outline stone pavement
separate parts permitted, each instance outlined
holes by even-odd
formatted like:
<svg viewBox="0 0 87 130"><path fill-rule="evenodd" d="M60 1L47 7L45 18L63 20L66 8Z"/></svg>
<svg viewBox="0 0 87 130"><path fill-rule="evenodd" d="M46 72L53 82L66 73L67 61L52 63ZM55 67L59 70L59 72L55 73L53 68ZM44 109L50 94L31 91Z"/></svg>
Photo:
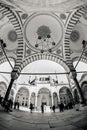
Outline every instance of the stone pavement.
<svg viewBox="0 0 87 130"><path fill-rule="evenodd" d="M45 114L39 113L33 112L33 113L15 110L12 111L14 112L10 112L8 113L4 111L4 110L0 108L0 130L87 130L87 106L80 108L80 111L76 111L75 109L65 111L61 113L60 112L52 113L54 112L48 113L43 113Z"/></svg>

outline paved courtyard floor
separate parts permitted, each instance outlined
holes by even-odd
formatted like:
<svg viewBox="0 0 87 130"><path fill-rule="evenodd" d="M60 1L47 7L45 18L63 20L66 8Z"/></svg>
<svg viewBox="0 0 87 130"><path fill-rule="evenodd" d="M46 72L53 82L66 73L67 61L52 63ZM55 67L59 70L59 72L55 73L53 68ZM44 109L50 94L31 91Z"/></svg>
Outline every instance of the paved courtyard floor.
<svg viewBox="0 0 87 130"><path fill-rule="evenodd" d="M2 109L0 109L0 130L87 130L87 106L83 107L80 107L82 108L78 111L77 111L74 109L68 110L61 113L59 112L52 113L54 112L49 113L45 113L41 114L43 113L33 112L33 113L15 110L13 110L13 112L6 113L8 112L6 112Z"/></svg>

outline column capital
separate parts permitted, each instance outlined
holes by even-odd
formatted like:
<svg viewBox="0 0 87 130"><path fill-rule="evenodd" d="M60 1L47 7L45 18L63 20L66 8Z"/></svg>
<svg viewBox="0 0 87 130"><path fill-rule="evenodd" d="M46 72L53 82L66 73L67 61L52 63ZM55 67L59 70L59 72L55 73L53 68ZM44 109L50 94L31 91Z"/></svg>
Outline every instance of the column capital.
<svg viewBox="0 0 87 130"><path fill-rule="evenodd" d="M70 72L69 76L72 78L76 78L77 76L76 70L74 70Z"/></svg>
<svg viewBox="0 0 87 130"><path fill-rule="evenodd" d="M15 80L18 78L18 73L17 72L13 70L11 73L11 78Z"/></svg>

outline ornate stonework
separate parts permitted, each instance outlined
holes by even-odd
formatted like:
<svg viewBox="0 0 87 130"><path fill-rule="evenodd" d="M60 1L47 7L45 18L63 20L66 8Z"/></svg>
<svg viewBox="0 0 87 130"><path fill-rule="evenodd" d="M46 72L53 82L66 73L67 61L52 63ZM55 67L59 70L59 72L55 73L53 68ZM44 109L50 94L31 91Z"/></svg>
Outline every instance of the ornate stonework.
<svg viewBox="0 0 87 130"><path fill-rule="evenodd" d="M32 48L31 49L34 51L41 52L47 52L45 51L51 52L55 50L55 48L56 50L61 41L63 37L63 27L62 22L55 14L47 13L41 12L43 13L38 13L34 14L30 17L28 19L25 24L24 31L25 39L28 46Z"/></svg>
<svg viewBox="0 0 87 130"><path fill-rule="evenodd" d="M70 36L70 40L73 42L79 41L78 40L80 37L80 35L78 31L76 30L72 31L72 32Z"/></svg>

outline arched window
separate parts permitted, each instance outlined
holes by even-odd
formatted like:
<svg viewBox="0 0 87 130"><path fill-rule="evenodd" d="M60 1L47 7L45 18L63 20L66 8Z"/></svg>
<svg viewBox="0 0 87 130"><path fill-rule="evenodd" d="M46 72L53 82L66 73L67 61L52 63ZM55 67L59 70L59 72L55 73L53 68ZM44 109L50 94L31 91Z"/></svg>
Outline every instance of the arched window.
<svg viewBox="0 0 87 130"><path fill-rule="evenodd" d="M59 92L60 100L63 104L67 104L73 101L73 98L71 93L68 87L64 87L60 88Z"/></svg>
<svg viewBox="0 0 87 130"><path fill-rule="evenodd" d="M16 97L15 101L17 101L21 104L20 105L24 106L28 106L28 101L29 93L28 89L27 89L23 87L19 89L16 95Z"/></svg>

